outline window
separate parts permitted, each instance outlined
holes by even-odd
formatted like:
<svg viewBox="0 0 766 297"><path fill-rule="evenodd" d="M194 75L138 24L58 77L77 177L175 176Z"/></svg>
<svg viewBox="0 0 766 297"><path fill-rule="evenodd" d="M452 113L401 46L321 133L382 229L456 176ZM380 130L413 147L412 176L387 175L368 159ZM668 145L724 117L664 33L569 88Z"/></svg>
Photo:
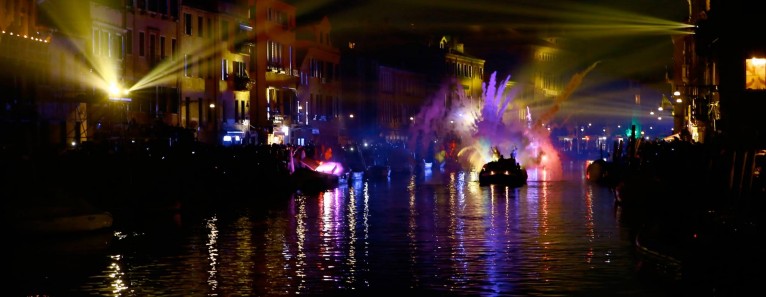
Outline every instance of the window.
<svg viewBox="0 0 766 297"><path fill-rule="evenodd" d="M247 76L246 70L246 66L244 62L234 61L233 64L234 69L233 69L236 76L243 77Z"/></svg>
<svg viewBox="0 0 766 297"><path fill-rule="evenodd" d="M171 41L171 60L175 60L177 53L177 40L174 38L172 38Z"/></svg>
<svg viewBox="0 0 766 297"><path fill-rule="evenodd" d="M269 8L267 12L267 19L270 21L280 24L285 29L289 28L288 27L288 17L287 13L274 8Z"/></svg>
<svg viewBox="0 0 766 297"><path fill-rule="evenodd" d="M101 31L101 37L99 41L100 53L100 55L104 56L108 56L110 54L109 51L109 47L110 33L105 31Z"/></svg>
<svg viewBox="0 0 766 297"><path fill-rule="evenodd" d="M766 59L760 58L751 58L746 60L745 67L746 65L746 75L745 88L749 90L766 90Z"/></svg>
<svg viewBox="0 0 766 297"><path fill-rule="evenodd" d="M133 47L132 40L132 30L127 30L126 41L126 53L128 54L132 54L132 45Z"/></svg>
<svg viewBox="0 0 766 297"><path fill-rule="evenodd" d="M166 40L165 36L160 36L160 59L164 60L166 57L166 52L165 47L166 42L164 41Z"/></svg>
<svg viewBox="0 0 766 297"><path fill-rule="evenodd" d="M168 13L168 5L167 1L159 1L159 5L158 12L162 14L167 15Z"/></svg>
<svg viewBox="0 0 766 297"><path fill-rule="evenodd" d="M225 80L227 79L228 69L228 62L226 59L222 59L221 64L221 80Z"/></svg>
<svg viewBox="0 0 766 297"><path fill-rule="evenodd" d="M184 16L185 34L188 35L192 35L192 21L191 14L187 13L185 13Z"/></svg>
<svg viewBox="0 0 766 297"><path fill-rule="evenodd" d="M156 52L156 46L157 42L156 39L156 35L150 33L149 43L148 48L148 54L151 61L156 62L156 57L157 59Z"/></svg>
<svg viewBox="0 0 766 297"><path fill-rule="evenodd" d="M266 50L267 62L268 67L272 69L282 69L283 67L282 51L283 45L273 41L267 41L267 46Z"/></svg>
<svg viewBox="0 0 766 297"><path fill-rule="evenodd" d="M145 33L143 32L139 32L139 56L143 57L144 55L145 57Z"/></svg>
<svg viewBox="0 0 766 297"><path fill-rule="evenodd" d="M170 5L170 9L169 7L170 12L169 15L172 16L174 20L179 15L178 10L179 6L178 8L179 1L169 1Z"/></svg>
<svg viewBox="0 0 766 297"><path fill-rule="evenodd" d="M246 118L245 114L246 108L245 110L246 104L246 103L243 99L241 102L240 100L240 118L243 122Z"/></svg>
<svg viewBox="0 0 766 297"><path fill-rule="evenodd" d="M123 38L122 35L118 34L113 34L112 37L110 52L111 57L114 58L121 60L124 58Z"/></svg>
<svg viewBox="0 0 766 297"><path fill-rule="evenodd" d="M234 105L234 118L235 122L239 123L240 119L239 114L239 103L238 105L239 100L235 100Z"/></svg>
<svg viewBox="0 0 766 297"><path fill-rule="evenodd" d="M158 1L148 1L148 3L147 10L153 12L157 12L158 10Z"/></svg>

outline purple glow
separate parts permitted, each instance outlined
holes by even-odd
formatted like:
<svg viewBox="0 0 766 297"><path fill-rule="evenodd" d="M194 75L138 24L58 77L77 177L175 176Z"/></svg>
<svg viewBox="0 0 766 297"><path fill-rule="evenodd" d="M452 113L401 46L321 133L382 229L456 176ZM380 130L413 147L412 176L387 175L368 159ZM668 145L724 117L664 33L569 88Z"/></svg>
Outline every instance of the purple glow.
<svg viewBox="0 0 766 297"><path fill-rule="evenodd" d="M344 171L344 169L341 163L329 161L324 161L315 168L315 171L320 172L331 174L338 176L340 176Z"/></svg>
<svg viewBox="0 0 766 297"><path fill-rule="evenodd" d="M467 97L462 89L450 91L446 84L420 112L415 118L411 127L410 146L422 153L435 153L434 159L438 162L442 161L438 156L444 156L445 143L451 134L461 141L458 149L457 160L463 167L477 172L483 164L493 160L492 148L497 147L506 158L513 154L523 167L531 169L530 180L552 180L561 176L561 163L558 152L550 142L548 130L543 128L558 110L560 103L564 101L581 82L585 74L594 68L595 64L583 72L575 75L560 95L554 99L553 107L546 111L533 122L533 116L527 105L514 100L517 94L517 89L505 90L511 77L509 76L498 84L496 80L496 73L492 73L489 82L483 84L483 98L473 99ZM445 104L446 97L450 100L451 104ZM435 151L430 149L435 146Z"/></svg>

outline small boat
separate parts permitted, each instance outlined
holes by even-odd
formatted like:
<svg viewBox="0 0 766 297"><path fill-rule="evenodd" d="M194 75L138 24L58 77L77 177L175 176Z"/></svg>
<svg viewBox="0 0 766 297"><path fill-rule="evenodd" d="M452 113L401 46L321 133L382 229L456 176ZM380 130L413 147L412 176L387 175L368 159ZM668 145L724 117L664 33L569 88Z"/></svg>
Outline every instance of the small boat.
<svg viewBox="0 0 766 297"><path fill-rule="evenodd" d="M486 185L493 184L504 185L514 187L519 187L526 184L528 177L526 170L518 164L514 158L506 159L501 158L484 164L479 174L479 181L480 185Z"/></svg>
<svg viewBox="0 0 766 297"><path fill-rule="evenodd" d="M290 176L290 182L295 189L305 193L317 193L336 188L340 183L340 177L337 175L321 172L306 168L297 168Z"/></svg>
<svg viewBox="0 0 766 297"><path fill-rule="evenodd" d="M289 166L290 173L289 178L290 183L295 190L305 193L317 193L336 188L340 185L341 176L345 170L341 164L337 162L326 162L318 161L306 156L303 148L298 148L293 154Z"/></svg>

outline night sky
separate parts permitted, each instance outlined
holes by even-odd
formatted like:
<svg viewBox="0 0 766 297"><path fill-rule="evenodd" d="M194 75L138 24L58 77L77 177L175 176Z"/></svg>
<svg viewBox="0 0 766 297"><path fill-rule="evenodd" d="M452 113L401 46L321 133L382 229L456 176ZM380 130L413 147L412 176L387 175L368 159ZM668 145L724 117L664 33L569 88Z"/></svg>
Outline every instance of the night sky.
<svg viewBox="0 0 766 297"><path fill-rule="evenodd" d="M360 33L363 28L394 28L435 35L450 34L463 37L467 52L481 53L490 48L503 48L511 39L522 40L531 40L541 32L566 38L569 47L578 52L583 67L600 60L599 68L595 71L611 77L634 79L650 83L664 80L664 72L672 63L672 45L669 33L652 29L650 24L660 22L683 22L689 13L686 0L650 0L628 1L599 0L577 1L554 0L550 1L518 0L294 0L286 0L296 6L298 21L317 19L326 14L330 18L337 47L346 38ZM649 30L638 32L624 26L632 26L638 23ZM487 70L492 70L493 61L488 60Z"/></svg>

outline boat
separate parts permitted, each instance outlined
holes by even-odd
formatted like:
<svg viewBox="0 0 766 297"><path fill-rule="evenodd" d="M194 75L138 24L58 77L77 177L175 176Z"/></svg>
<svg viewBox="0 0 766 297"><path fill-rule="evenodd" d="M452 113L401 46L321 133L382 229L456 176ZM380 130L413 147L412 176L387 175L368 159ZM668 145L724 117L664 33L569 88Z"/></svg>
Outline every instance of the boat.
<svg viewBox="0 0 766 297"><path fill-rule="evenodd" d="M339 162L322 162L306 156L303 149L299 148L293 155L290 165L291 172L289 178L290 183L294 189L303 193L317 193L336 188L340 185L341 176L345 170Z"/></svg>
<svg viewBox="0 0 766 297"><path fill-rule="evenodd" d="M295 189L304 193L317 193L336 188L340 183L340 177L337 175L317 171L307 168L297 168L290 176L290 182Z"/></svg>
<svg viewBox="0 0 766 297"><path fill-rule="evenodd" d="M479 173L479 181L480 185L496 184L514 187L519 187L526 184L528 177L526 169L522 167L516 162L515 158L503 159L505 158L501 158L489 162L483 165L481 170Z"/></svg>

